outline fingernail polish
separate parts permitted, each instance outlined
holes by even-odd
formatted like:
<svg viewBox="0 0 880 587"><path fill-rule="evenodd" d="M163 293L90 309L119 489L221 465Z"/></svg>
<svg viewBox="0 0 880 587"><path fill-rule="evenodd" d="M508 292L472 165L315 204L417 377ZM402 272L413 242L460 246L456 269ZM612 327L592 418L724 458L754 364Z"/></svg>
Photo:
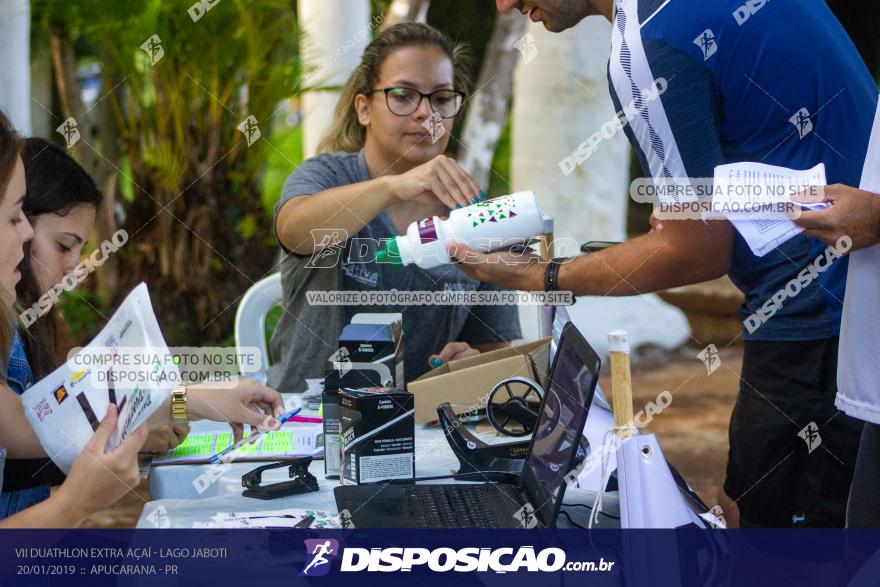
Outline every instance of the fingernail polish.
<svg viewBox="0 0 880 587"><path fill-rule="evenodd" d="M459 204L457 203L455 207L455 209L459 209L461 208L461 204Z"/></svg>
<svg viewBox="0 0 880 587"><path fill-rule="evenodd" d="M432 357L430 361L432 366L435 368L437 368L443 364L443 361L437 357Z"/></svg>
<svg viewBox="0 0 880 587"><path fill-rule="evenodd" d="M471 201L473 204L479 203L477 202L479 201L477 197L473 197Z"/></svg>
<svg viewBox="0 0 880 587"><path fill-rule="evenodd" d="M488 198L487 197L485 193L481 191L480 190L479 195L480 199L484 201Z"/></svg>

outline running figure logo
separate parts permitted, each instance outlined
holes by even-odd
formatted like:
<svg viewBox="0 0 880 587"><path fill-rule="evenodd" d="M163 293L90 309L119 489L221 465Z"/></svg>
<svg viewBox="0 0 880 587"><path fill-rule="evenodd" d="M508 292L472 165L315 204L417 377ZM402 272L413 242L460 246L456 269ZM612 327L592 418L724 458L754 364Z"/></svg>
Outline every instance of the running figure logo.
<svg viewBox="0 0 880 587"><path fill-rule="evenodd" d="M247 145L250 146L255 142L261 138L261 132L258 126L256 118L252 115L248 115L236 128L246 137Z"/></svg>
<svg viewBox="0 0 880 587"><path fill-rule="evenodd" d="M81 136L78 128L78 124L74 117L68 117L61 125L57 127L56 132L63 136L65 140L68 150L72 147L80 140Z"/></svg>
<svg viewBox="0 0 880 587"><path fill-rule="evenodd" d="M716 42L714 33L711 29L707 29L694 40L694 44L698 46L701 50L705 61L712 57L718 50L718 46Z"/></svg>
<svg viewBox="0 0 880 587"><path fill-rule="evenodd" d="M810 453L821 445L821 438L818 427L815 422L809 422L797 435L804 440L808 449L808 453Z"/></svg>
<svg viewBox="0 0 880 587"><path fill-rule="evenodd" d="M329 268L338 266L345 248L345 244L348 239L348 232L344 229L312 229L311 232L314 244L314 251L305 267L310 269L317 268Z"/></svg>
<svg viewBox="0 0 880 587"><path fill-rule="evenodd" d="M352 520L353 520L352 516L348 510L345 509L339 512L339 519L342 529L354 529L355 527Z"/></svg>
<svg viewBox="0 0 880 587"><path fill-rule="evenodd" d="M721 365L721 361L717 348L714 344L710 344L702 350L697 356L697 358L704 362L707 369L707 374L710 375Z"/></svg>
<svg viewBox="0 0 880 587"><path fill-rule="evenodd" d="M163 47L161 38L157 35L153 34L141 45L141 49L148 55L152 66L156 65L164 56L165 52Z"/></svg>
<svg viewBox="0 0 880 587"><path fill-rule="evenodd" d="M311 557L308 561L300 576L321 576L325 575L329 572L331 559L337 557L339 552L339 545L338 540L332 539L305 539L306 553Z"/></svg>
<svg viewBox="0 0 880 587"><path fill-rule="evenodd" d="M535 514L535 510L530 503L525 503L514 515L518 522L521 524L523 528L528 529L534 528L538 524L538 520Z"/></svg>
<svg viewBox="0 0 880 587"><path fill-rule="evenodd" d="M800 139L802 139L812 132L813 128L813 123L809 112L806 108L802 108L790 118L789 122L795 126L798 132Z"/></svg>
<svg viewBox="0 0 880 587"><path fill-rule="evenodd" d="M520 52L522 56L523 64L526 65L536 57L538 52L534 36L530 32L513 44Z"/></svg>
<svg viewBox="0 0 880 587"><path fill-rule="evenodd" d="M439 140L446 134L446 130L443 124L443 119L438 113L434 112L420 125L427 130L431 136L432 144L436 143Z"/></svg>

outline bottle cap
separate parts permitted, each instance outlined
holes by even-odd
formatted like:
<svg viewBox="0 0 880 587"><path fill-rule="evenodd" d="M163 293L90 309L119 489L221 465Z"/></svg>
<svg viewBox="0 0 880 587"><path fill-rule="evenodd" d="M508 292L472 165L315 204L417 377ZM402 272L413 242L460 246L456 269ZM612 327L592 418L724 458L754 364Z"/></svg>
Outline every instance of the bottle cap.
<svg viewBox="0 0 880 587"><path fill-rule="evenodd" d="M385 246L377 251L374 257L374 261L378 263L387 263L398 267L402 267L403 263L401 259L397 238L391 238L385 242Z"/></svg>

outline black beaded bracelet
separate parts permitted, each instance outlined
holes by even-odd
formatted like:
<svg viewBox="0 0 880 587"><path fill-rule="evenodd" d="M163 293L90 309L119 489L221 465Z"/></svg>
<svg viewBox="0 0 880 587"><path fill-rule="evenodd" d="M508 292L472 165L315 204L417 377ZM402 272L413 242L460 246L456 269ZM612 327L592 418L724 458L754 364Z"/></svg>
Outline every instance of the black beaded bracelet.
<svg viewBox="0 0 880 587"><path fill-rule="evenodd" d="M545 271L544 282L544 291L546 292L557 291L558 287L558 274L563 258L555 258L550 261Z"/></svg>

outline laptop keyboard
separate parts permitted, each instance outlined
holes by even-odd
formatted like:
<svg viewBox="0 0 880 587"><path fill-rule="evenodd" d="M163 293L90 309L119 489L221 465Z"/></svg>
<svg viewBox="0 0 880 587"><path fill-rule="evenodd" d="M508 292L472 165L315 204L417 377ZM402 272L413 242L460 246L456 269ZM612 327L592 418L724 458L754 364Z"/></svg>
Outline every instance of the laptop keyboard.
<svg viewBox="0 0 880 587"><path fill-rule="evenodd" d="M498 528L499 526L493 517L480 485L447 485L441 486L417 485L405 491L408 503L417 527L424 528Z"/></svg>

